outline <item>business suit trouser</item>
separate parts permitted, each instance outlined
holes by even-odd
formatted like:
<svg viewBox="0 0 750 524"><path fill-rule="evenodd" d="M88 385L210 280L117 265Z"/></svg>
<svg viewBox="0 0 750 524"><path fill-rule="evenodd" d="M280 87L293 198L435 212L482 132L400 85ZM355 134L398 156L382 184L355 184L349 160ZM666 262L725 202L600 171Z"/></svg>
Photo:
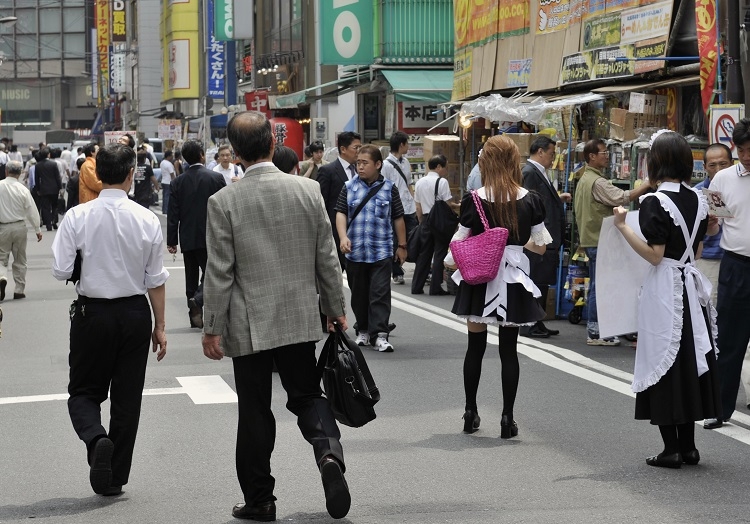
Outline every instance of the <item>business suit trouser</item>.
<svg viewBox="0 0 750 524"><path fill-rule="evenodd" d="M444 261L449 249L449 241L434 235L425 224L423 227L423 237L421 249L416 262L412 282L411 293L418 293L422 291L430 270L432 274L429 293L432 295L440 294L442 290Z"/></svg>
<svg viewBox="0 0 750 524"><path fill-rule="evenodd" d="M316 464L320 465L323 458L330 454L344 464L339 430L327 399L323 397L316 365L315 342L306 342L263 351L255 354L233 358L239 412L236 451L236 466L238 478L246 503L250 505L277 499L273 495L275 480L271 473L270 459L274 447L276 432L275 418L271 409L272 385L272 367L275 362L282 385L287 393L287 409L297 416L297 422L304 438L312 445Z"/></svg>
<svg viewBox="0 0 750 524"><path fill-rule="evenodd" d="M406 237L407 239L412 230L416 228L418 224L418 221L415 213L403 215L406 232ZM404 272L401 264L394 259L392 265L392 277L403 276ZM398 238L395 223L393 223L393 252L396 253L398 246Z"/></svg>
<svg viewBox="0 0 750 524"><path fill-rule="evenodd" d="M58 220L57 207L57 203L58 199L57 194L52 195L43 195L40 197L41 203L41 209L42 221L48 230L57 225Z"/></svg>
<svg viewBox="0 0 750 524"><path fill-rule="evenodd" d="M69 363L70 371L68 410L74 429L89 450L99 437L107 436L114 442L114 452L112 458L112 485L125 485L128 481L140 415L141 403L152 328L151 310L145 296L137 296L112 300L92 300L79 299L71 322ZM101 403L107 399L108 391L110 399L110 418L109 433L101 424Z"/></svg>
<svg viewBox="0 0 750 524"><path fill-rule="evenodd" d="M185 269L186 294L187 300L195 297L199 306L203 306L202 293L203 283L205 275L207 260L207 249L196 249L183 252L183 257Z"/></svg>

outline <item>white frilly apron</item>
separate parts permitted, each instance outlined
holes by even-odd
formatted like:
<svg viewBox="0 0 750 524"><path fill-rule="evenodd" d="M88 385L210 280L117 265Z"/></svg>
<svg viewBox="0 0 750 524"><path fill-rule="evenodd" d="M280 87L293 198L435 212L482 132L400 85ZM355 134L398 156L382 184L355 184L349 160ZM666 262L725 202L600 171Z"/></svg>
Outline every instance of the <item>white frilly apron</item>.
<svg viewBox="0 0 750 524"><path fill-rule="evenodd" d="M638 393L657 383L672 366L679 350L683 327L683 271L685 279L684 284L690 310L698 377L709 371L706 356L713 349L718 356L716 318L716 311L710 300L712 286L708 279L696 268L692 248L700 223L707 215L708 207L704 196L698 193L699 207L691 235L682 214L670 198L660 191L646 197L657 197L663 209L668 212L675 224L682 230L687 248L680 261L664 257L659 265L651 267L642 287L639 299L638 324L638 348L636 354L632 391ZM701 307L707 308L711 329L710 334Z"/></svg>

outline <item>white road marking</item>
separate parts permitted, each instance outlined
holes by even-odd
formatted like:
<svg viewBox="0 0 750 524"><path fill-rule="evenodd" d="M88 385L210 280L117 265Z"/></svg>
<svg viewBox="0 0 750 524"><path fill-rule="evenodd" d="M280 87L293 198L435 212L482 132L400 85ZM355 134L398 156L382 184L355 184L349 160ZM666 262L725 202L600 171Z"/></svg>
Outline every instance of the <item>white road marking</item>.
<svg viewBox="0 0 750 524"><path fill-rule="evenodd" d="M184 390L195 404L206 404L237 403L237 395L225 381L220 376L215 375L211 376L203 376L177 377Z"/></svg>

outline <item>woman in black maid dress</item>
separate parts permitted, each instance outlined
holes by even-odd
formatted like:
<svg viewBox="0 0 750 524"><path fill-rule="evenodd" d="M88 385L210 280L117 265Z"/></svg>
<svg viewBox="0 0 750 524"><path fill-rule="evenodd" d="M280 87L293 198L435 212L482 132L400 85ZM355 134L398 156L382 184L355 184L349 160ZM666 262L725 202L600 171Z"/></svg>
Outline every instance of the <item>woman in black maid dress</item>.
<svg viewBox="0 0 750 524"><path fill-rule="evenodd" d="M695 266L695 255L706 232L708 221L708 204L704 195L695 191L687 185L692 176L693 162L690 146L682 136L673 132L659 132L653 137L648 166L651 182L659 187L656 192L641 197L639 223L646 243L625 222L626 209L615 208L615 225L633 249L651 264L641 290L638 314L638 343L632 389L636 394L635 418L658 425L664 444L663 452L646 459L648 466L678 468L683 464L694 465L701 459L694 441L695 421L719 416L721 412L716 365L716 311L710 301L711 285Z"/></svg>
<svg viewBox="0 0 750 524"><path fill-rule="evenodd" d="M462 280L459 269L452 277L459 286L452 311L467 321L468 345L463 368L465 396L464 432L473 433L479 428L480 420L477 407L477 393L487 341L487 324L499 325L499 353L501 361L503 404L501 423L501 439L518 435L518 427L514 419L513 410L519 379L519 365L517 353L517 340L520 326L534 324L545 317L545 312L538 303L540 292L529 277L529 260L523 252L524 248L542 255L552 239L544 226L545 212L541 197L521 187L520 154L513 140L498 134L486 142L479 162L483 186L477 192L490 227L503 227L509 230L509 237L497 277L486 284L472 285ZM484 228L472 194L465 195L461 203L460 225L452 240L462 240L469 236L482 233ZM450 252L445 263L450 269L455 267Z"/></svg>

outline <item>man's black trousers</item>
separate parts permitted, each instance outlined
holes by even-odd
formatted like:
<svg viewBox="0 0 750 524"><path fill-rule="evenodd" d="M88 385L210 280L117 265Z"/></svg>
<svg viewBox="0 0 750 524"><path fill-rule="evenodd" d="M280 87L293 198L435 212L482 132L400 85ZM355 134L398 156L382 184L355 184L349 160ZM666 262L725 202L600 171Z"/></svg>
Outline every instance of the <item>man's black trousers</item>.
<svg viewBox="0 0 750 524"><path fill-rule="evenodd" d="M74 429L87 448L101 436L107 436L114 442L114 451L112 459L112 485L125 485L128 480L139 421L143 387L152 329L151 309L145 296L137 296L112 300L79 298L71 324L69 361L70 371L68 410ZM110 396L110 423L108 433L101 423L101 403L107 399L108 391Z"/></svg>
<svg viewBox="0 0 750 524"><path fill-rule="evenodd" d="M187 299L195 298L199 306L203 307L203 295L202 291L207 261L207 249L196 249L183 252L183 256L185 269L186 295Z"/></svg>
<svg viewBox="0 0 750 524"><path fill-rule="evenodd" d="M287 409L297 416L297 422L303 436L313 447L314 458L318 467L325 456L331 455L344 464L339 430L327 399L323 397L316 365L315 342L306 342L267 350L254 354L233 358L233 363L239 411L236 450L236 466L238 478L246 503L250 505L275 500L274 492L275 480L271 473L270 461L275 442L276 432L275 418L271 409L272 387L272 369L275 362L282 385L287 393Z"/></svg>

